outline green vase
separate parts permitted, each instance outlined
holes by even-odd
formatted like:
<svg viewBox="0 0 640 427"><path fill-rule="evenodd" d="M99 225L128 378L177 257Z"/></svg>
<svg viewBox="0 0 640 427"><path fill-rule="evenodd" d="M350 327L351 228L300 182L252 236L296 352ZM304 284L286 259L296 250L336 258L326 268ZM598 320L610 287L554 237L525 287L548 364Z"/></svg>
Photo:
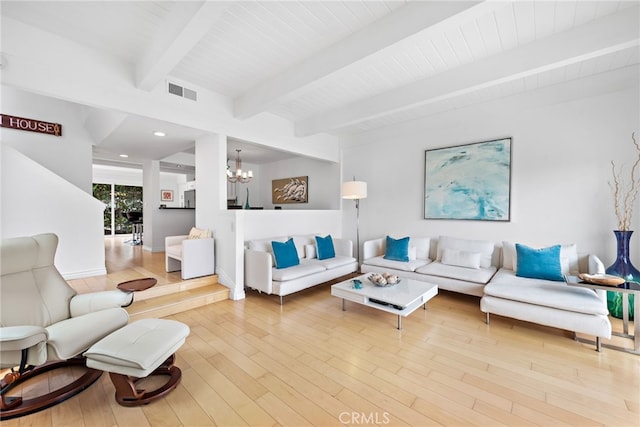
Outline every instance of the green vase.
<svg viewBox="0 0 640 427"><path fill-rule="evenodd" d="M246 200L245 204L244 209L248 210L250 209L249 198L249 190L247 187L246 191L247 195L246 196Z"/></svg>

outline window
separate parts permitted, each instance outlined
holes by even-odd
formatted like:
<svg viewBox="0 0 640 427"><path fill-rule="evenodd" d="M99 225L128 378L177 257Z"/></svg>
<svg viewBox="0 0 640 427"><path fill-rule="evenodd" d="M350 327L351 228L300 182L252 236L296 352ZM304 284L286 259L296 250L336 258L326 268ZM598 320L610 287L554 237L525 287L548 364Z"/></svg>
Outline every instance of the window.
<svg viewBox="0 0 640 427"><path fill-rule="evenodd" d="M123 234L132 234L132 229L126 216L127 212L142 212L143 204L143 191L142 187L110 184L99 184L93 183L93 196L107 205L104 212L104 235Z"/></svg>

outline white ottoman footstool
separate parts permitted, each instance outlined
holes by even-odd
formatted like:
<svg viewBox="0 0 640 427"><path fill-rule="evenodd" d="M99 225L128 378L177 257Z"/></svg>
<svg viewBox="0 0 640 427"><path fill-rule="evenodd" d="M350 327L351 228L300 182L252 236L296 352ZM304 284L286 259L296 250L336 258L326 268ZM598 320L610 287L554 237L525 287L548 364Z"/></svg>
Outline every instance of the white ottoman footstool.
<svg viewBox="0 0 640 427"><path fill-rule="evenodd" d="M149 403L164 396L177 386L181 378L181 370L174 365L175 357L174 353L181 347L190 332L189 327L181 322L165 319L142 319L129 324L107 336L90 347L84 354L87 360L87 367L109 372L116 391L116 401L122 406L136 406ZM164 385L152 391L140 390L135 387L136 382L150 375L166 375L170 377Z"/></svg>

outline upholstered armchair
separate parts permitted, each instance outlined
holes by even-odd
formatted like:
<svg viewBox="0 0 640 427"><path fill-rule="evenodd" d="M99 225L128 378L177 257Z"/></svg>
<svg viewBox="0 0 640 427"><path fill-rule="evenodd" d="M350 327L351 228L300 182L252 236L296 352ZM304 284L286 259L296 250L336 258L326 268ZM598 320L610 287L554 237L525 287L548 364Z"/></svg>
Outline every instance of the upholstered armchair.
<svg viewBox="0 0 640 427"><path fill-rule="evenodd" d="M7 419L31 413L53 405L82 391L99 378L103 371L87 369L86 373L70 384L46 395L24 400L20 397L11 397L7 394L17 385L43 372L69 365L85 365L85 359L80 355L99 340L128 323L128 314L122 307L132 303L133 294L117 290L82 294L77 294L63 278L54 265L54 260L59 238L54 234L41 234L36 236L2 239L0 247L0 367L5 375L0 381L1 393L1 419Z"/></svg>
<svg viewBox="0 0 640 427"><path fill-rule="evenodd" d="M181 270L181 278L184 280L202 276L213 275L215 271L215 258L214 239L209 233L205 231L201 233L200 230L193 230L189 235L169 236L165 237L165 263L167 272L171 272Z"/></svg>

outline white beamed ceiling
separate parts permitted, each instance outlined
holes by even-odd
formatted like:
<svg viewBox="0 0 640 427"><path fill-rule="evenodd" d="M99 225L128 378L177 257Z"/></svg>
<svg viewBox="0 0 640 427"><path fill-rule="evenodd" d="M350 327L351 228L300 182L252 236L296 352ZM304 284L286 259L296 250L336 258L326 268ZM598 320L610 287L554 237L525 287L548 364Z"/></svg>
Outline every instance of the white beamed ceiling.
<svg viewBox="0 0 640 427"><path fill-rule="evenodd" d="M639 1L495 1L483 2L439 1L337 1L125 2L58 2L2 1L2 15L112 55L136 69L134 85L149 91L173 78L233 99L234 116L243 120L267 111L292 121L299 136L329 133L340 135L357 133L516 95L542 90L557 84L597 77L601 91L620 84L620 78L637 79L640 47Z"/></svg>

